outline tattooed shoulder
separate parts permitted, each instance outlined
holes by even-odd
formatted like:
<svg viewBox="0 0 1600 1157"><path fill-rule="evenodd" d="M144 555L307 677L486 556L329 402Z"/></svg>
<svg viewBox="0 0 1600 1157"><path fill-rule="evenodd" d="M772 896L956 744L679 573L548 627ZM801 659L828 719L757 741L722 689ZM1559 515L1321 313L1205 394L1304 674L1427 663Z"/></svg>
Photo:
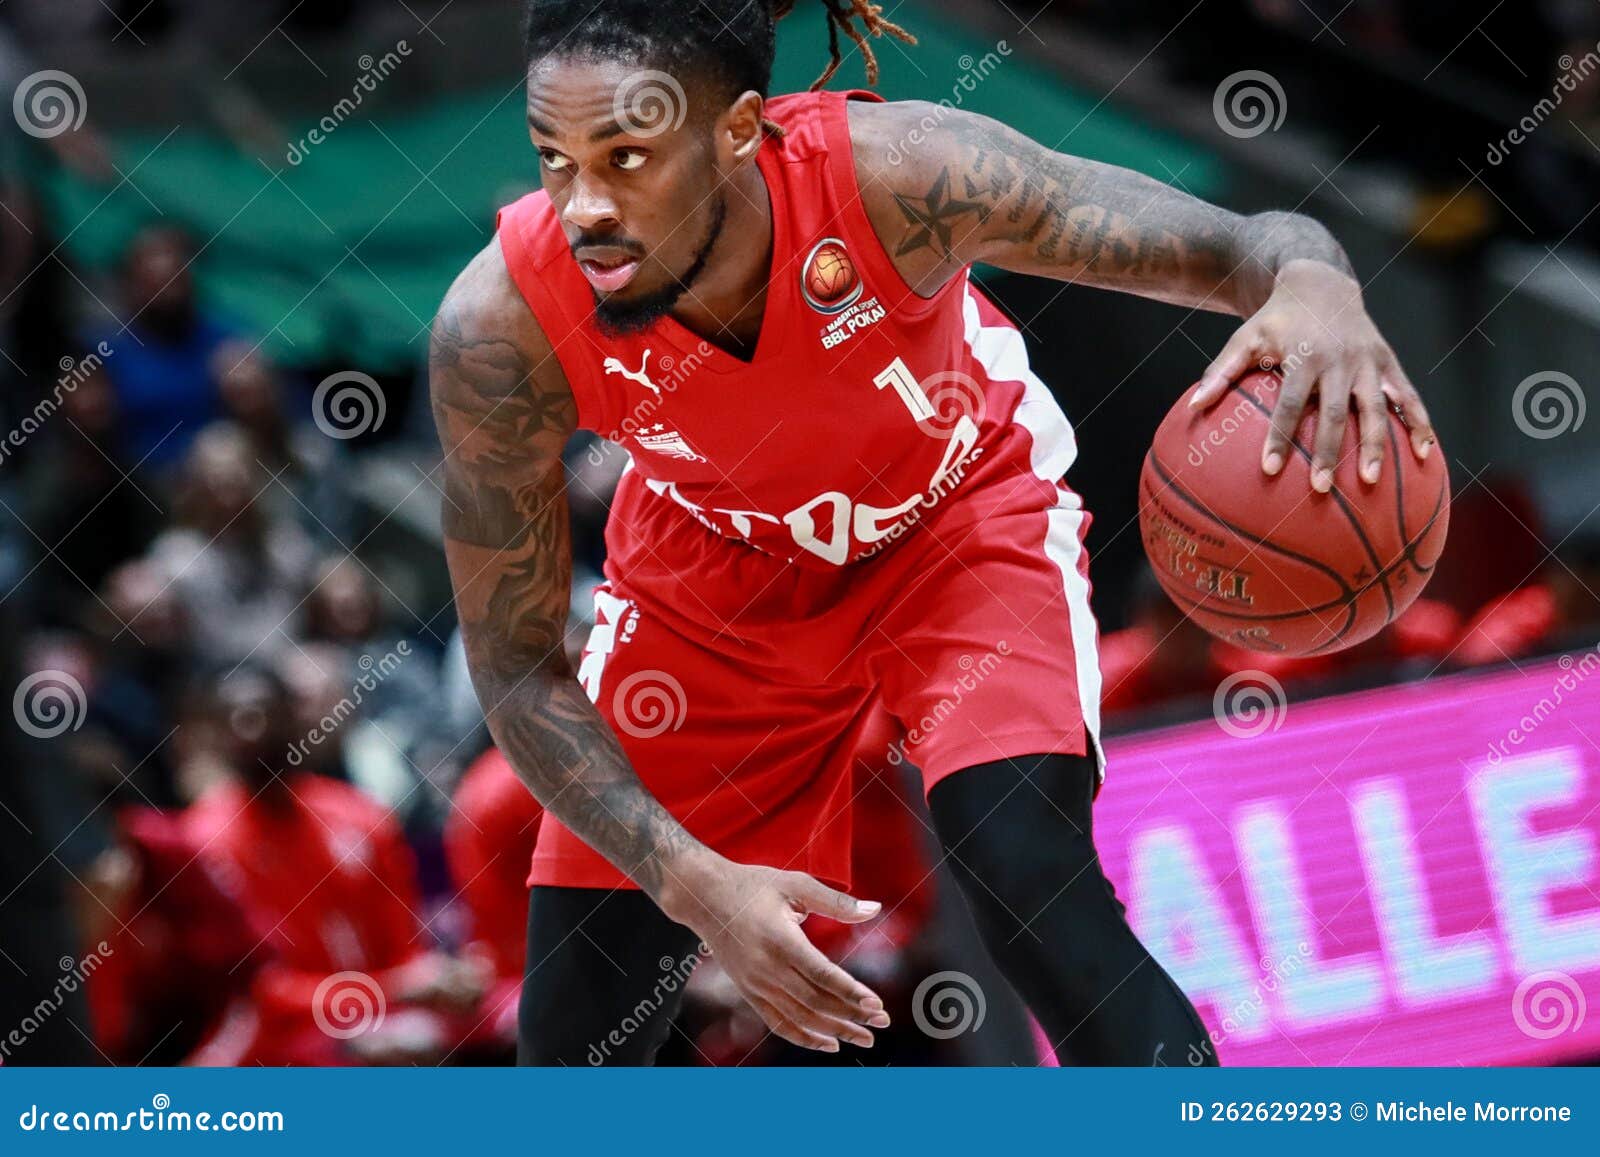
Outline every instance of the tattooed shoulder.
<svg viewBox="0 0 1600 1157"><path fill-rule="evenodd" d="M446 536L489 547L503 547L526 534L553 474L559 475L560 455L576 423L575 401L550 345L509 276L496 243L491 245L466 268L447 294L432 327L429 357L431 402L443 454L444 519Z"/></svg>
<svg viewBox="0 0 1600 1157"><path fill-rule="evenodd" d="M572 396L549 342L511 279L497 243L492 243L469 264L447 293L432 326L429 354L430 380L436 418L441 408L475 415L493 432L528 435L558 429L572 406Z"/></svg>

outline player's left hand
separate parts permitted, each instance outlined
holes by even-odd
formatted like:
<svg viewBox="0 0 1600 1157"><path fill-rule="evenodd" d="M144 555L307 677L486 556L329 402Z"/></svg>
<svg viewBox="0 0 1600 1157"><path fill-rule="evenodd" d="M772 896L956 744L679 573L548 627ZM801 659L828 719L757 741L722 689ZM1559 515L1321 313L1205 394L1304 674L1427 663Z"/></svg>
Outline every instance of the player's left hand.
<svg viewBox="0 0 1600 1157"><path fill-rule="evenodd" d="M1280 472L1292 448L1294 435L1313 393L1318 397L1318 414L1311 474L1314 489L1329 492L1352 405L1359 416L1360 477L1369 484L1377 482L1387 441L1387 405L1394 404L1409 429L1412 449L1420 460L1428 455L1436 437L1417 391L1365 309L1358 282L1326 263L1303 259L1290 262L1279 271L1272 296L1236 332L1205 373L1190 398L1190 407L1203 408L1222 398L1234 382L1252 369L1278 369L1283 383L1262 454L1262 469L1271 476Z"/></svg>

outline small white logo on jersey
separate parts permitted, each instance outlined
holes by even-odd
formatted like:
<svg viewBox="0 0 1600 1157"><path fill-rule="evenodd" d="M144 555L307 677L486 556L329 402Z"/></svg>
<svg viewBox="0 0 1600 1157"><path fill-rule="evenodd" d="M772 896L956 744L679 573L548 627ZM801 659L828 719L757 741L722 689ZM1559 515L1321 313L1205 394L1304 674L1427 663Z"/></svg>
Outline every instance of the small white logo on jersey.
<svg viewBox="0 0 1600 1157"><path fill-rule="evenodd" d="M681 434L658 423L636 434L635 439L641 449L649 450L683 460L700 462L707 461L705 457L692 449Z"/></svg>
<svg viewBox="0 0 1600 1157"><path fill-rule="evenodd" d="M818 331L823 349L831 349L851 339L857 333L887 318L887 310L875 295L847 306Z"/></svg>
<svg viewBox="0 0 1600 1157"><path fill-rule="evenodd" d="M606 662L619 645L630 642L639 624L640 613L633 601L616 597L602 583L594 589L594 623L580 661L578 678L590 700L597 703Z"/></svg>
<svg viewBox="0 0 1600 1157"><path fill-rule="evenodd" d="M636 371L630 371L618 358L608 356L604 362L603 367L606 374L618 374L652 391L657 398L661 398L661 389L650 379L647 368L651 350L645 349L640 368Z"/></svg>

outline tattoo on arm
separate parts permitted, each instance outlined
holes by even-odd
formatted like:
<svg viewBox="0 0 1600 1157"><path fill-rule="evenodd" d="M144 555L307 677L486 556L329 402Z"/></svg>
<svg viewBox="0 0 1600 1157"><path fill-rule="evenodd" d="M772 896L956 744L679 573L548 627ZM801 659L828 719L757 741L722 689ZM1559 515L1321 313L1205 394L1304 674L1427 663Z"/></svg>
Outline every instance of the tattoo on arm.
<svg viewBox="0 0 1600 1157"><path fill-rule="evenodd" d="M981 260L1004 268L1220 310L1251 311L1270 293L1271 282L1282 265L1297 258L1317 259L1349 274L1349 261L1325 228L1308 218L1287 212L1240 216L1131 170L1057 153L993 120L940 106L905 104L850 107L862 197L877 232L910 284L929 295L968 263ZM925 142L907 148L907 138Z"/></svg>
<svg viewBox="0 0 1600 1157"><path fill-rule="evenodd" d="M434 323L429 358L433 410L444 453L442 511L447 553L471 672L497 742L517 772L548 810L653 895L658 892L670 854L695 843L639 781L609 727L575 678L564 649L571 585L570 525L561 452L576 423L576 404L555 360L495 254L485 251L450 291Z"/></svg>

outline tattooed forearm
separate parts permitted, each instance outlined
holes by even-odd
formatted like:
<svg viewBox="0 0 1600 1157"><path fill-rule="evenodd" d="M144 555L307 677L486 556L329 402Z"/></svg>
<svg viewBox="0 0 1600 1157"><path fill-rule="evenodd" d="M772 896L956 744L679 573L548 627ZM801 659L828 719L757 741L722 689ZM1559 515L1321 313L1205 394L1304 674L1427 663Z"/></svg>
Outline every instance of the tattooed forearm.
<svg viewBox="0 0 1600 1157"><path fill-rule="evenodd" d="M561 453L576 424L576 405L551 350L510 281L495 244L472 263L448 294L433 327L429 361L432 405L443 451L442 524L469 667L497 743L520 776L553 815L654 895L674 854L698 845L643 787L610 729L574 677L564 648L571 586L570 526Z"/></svg>
<svg viewBox="0 0 1600 1157"><path fill-rule="evenodd" d="M970 262L981 261L1006 268L1223 311L1251 313L1270 292L1274 276L1288 261L1311 258L1348 274L1350 264L1327 230L1308 218L1284 212L1245 217L1206 203L1165 183L1125 169L1051 151L1008 127L974 114L923 104L851 105L851 121L860 185L869 217L910 285L930 294Z"/></svg>

